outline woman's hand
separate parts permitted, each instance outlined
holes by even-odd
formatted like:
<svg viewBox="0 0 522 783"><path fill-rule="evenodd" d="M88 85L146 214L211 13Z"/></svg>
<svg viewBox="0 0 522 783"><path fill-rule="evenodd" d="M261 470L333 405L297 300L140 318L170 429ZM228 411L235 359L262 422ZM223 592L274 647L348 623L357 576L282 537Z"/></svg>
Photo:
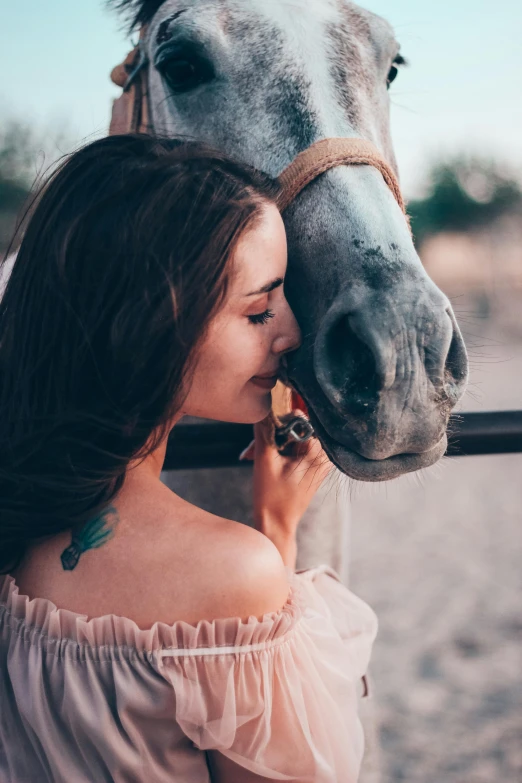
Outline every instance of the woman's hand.
<svg viewBox="0 0 522 783"><path fill-rule="evenodd" d="M296 442L291 446L292 454L288 456L282 455L269 441L272 423L268 417L254 425L254 440L242 454L241 459L254 459L253 503L255 527L269 537L279 549L286 564L295 567L295 537L297 528L303 515L320 486L333 467L318 440L314 437L304 442ZM291 413L297 415L302 412L296 410Z"/></svg>

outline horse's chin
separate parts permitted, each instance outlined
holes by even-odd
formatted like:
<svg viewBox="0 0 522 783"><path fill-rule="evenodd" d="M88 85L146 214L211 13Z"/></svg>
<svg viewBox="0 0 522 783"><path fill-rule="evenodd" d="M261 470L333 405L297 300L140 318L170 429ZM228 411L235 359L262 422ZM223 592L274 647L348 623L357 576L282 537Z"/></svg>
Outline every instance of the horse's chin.
<svg viewBox="0 0 522 783"><path fill-rule="evenodd" d="M391 480L405 474L429 467L437 462L445 453L447 449L447 438L446 433L442 438L432 449L422 453L396 455L382 460L372 460L364 457L335 440L324 429L313 412L309 409L310 419L326 453L334 465L344 474L356 480L370 482L379 482Z"/></svg>

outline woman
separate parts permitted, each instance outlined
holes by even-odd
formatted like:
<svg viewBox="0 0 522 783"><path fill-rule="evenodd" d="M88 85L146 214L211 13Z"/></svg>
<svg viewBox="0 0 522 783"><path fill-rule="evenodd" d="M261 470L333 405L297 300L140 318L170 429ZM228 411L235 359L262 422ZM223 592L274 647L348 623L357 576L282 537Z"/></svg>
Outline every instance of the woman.
<svg viewBox="0 0 522 783"><path fill-rule="evenodd" d="M356 781L364 745L355 702L376 629L373 611L349 592L327 566L295 573L295 529L330 466L317 440L308 441L289 457L280 455L265 438L274 377L284 371L285 353L297 349L302 336L282 290L287 262L285 230L275 203L278 185L260 173L203 146L140 136L116 136L92 143L70 157L48 181L32 213L0 307L0 572L0 778L3 783L202 782L278 780L327 783ZM186 415L255 424L254 503L257 530L207 513L172 493L160 480L168 435L179 419Z"/></svg>

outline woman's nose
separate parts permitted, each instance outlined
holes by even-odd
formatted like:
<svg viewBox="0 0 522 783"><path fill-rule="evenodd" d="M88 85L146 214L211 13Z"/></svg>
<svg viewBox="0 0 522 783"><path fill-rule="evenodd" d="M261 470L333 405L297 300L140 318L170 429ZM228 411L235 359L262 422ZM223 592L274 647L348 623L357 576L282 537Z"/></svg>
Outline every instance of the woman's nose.
<svg viewBox="0 0 522 783"><path fill-rule="evenodd" d="M296 350L302 344L302 333L295 317L292 311L288 307L288 319L284 326L285 326L284 332L280 333L274 342L273 349L275 353L284 353Z"/></svg>

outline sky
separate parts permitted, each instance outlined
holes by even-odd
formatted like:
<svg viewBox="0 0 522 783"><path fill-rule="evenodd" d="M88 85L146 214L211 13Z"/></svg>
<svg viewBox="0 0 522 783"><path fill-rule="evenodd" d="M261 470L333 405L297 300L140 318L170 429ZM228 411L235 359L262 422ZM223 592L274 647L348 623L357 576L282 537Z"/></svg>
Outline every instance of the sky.
<svg viewBox="0 0 522 783"><path fill-rule="evenodd" d="M390 20L410 66L402 70L392 89L392 134L406 196L420 195L430 162L455 152L488 155L513 166L522 177L522 47L519 40L522 29L522 3L518 0L439 0L435 3L423 0L364 0L360 4ZM105 134L108 125L111 101L120 92L109 80L110 71L132 47L116 15L105 10L103 0L0 0L0 127L9 118L25 119L50 137L59 128L75 143Z"/></svg>

